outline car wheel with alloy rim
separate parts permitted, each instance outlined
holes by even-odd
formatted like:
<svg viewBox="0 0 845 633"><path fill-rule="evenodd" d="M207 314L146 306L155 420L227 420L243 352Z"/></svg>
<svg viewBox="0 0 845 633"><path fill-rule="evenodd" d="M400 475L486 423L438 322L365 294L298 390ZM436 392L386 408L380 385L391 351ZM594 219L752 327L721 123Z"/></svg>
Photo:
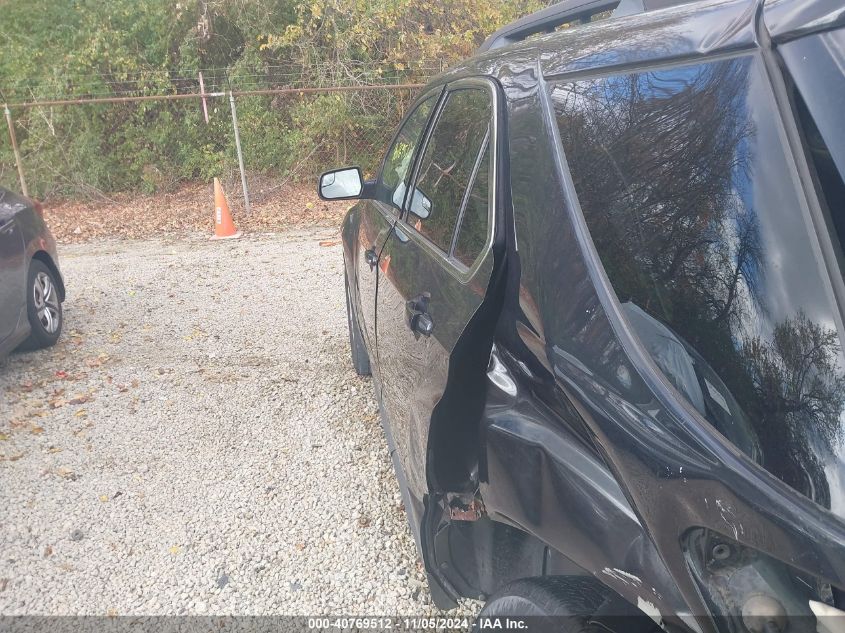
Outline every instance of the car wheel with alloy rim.
<svg viewBox="0 0 845 633"><path fill-rule="evenodd" d="M27 294L27 315L31 329L30 335L19 349L38 349L55 345L61 333L63 322L63 315L59 289L53 273L45 263L39 260L33 260L28 273Z"/></svg>

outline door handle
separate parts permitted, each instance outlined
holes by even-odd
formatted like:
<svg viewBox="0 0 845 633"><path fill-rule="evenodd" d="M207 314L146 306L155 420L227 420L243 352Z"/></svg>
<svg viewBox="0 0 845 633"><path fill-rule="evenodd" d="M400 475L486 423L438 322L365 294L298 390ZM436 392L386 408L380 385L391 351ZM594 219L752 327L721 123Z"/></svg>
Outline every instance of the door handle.
<svg viewBox="0 0 845 633"><path fill-rule="evenodd" d="M374 247L373 247L366 250L364 254L365 261L370 267L371 272L378 263L378 257L375 251Z"/></svg>
<svg viewBox="0 0 845 633"><path fill-rule="evenodd" d="M424 293L406 302L406 321L409 327L414 333L416 340L421 336L429 337L432 333L434 329L434 323L429 311L430 293Z"/></svg>

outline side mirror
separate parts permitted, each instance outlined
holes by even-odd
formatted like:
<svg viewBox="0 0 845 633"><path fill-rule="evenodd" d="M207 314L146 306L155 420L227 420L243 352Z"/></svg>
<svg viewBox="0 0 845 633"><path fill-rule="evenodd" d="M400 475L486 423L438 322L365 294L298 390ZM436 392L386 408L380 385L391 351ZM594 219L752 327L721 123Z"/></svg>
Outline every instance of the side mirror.
<svg viewBox="0 0 845 633"><path fill-rule="evenodd" d="M324 200L339 200L359 198L363 192L364 184L360 168L356 167L348 167L329 171L322 174L319 180L318 193L319 197Z"/></svg>
<svg viewBox="0 0 845 633"><path fill-rule="evenodd" d="M419 218L424 220L429 218L431 211L432 203L430 199L418 189L415 188L412 195L410 206L410 211Z"/></svg>

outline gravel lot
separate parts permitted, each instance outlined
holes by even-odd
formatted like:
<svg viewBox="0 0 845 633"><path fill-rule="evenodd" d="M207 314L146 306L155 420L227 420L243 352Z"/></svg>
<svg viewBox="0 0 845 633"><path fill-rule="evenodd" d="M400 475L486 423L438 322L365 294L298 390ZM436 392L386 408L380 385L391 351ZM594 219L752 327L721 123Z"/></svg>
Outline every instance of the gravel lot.
<svg viewBox="0 0 845 633"><path fill-rule="evenodd" d="M370 380L355 376L349 358L344 307L341 248L335 231L266 235L225 243L194 239L115 242L64 246L60 254L68 288L64 337L54 350L9 356L0 367L0 614L351 614L420 615L434 612L409 530L378 419Z"/></svg>

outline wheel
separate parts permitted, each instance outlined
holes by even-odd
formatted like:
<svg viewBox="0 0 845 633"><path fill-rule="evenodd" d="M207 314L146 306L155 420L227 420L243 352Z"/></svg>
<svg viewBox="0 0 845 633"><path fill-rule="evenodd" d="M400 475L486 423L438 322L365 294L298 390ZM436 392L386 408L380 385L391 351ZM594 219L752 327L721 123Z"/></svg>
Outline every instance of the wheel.
<svg viewBox="0 0 845 633"><path fill-rule="evenodd" d="M370 360L356 316L352 307L348 278L345 272L344 277L345 285L347 316L348 329L352 361L355 370L358 375L366 376L371 374Z"/></svg>
<svg viewBox="0 0 845 633"><path fill-rule="evenodd" d="M591 578L569 577L555 578L530 578L514 581L492 596L483 607L475 624L474 631L494 629L497 618L501 623L501 628L508 629L504 618L524 619L527 628L521 629L530 633L546 632L577 633L597 632L591 618L605 601L606 595L599 584Z"/></svg>
<svg viewBox="0 0 845 633"><path fill-rule="evenodd" d="M45 348L55 345L61 333L63 321L62 308L57 284L52 271L42 262L38 260L33 260L30 265L28 273L27 290L27 314L31 329L30 336L20 345L19 350L31 350Z"/></svg>

